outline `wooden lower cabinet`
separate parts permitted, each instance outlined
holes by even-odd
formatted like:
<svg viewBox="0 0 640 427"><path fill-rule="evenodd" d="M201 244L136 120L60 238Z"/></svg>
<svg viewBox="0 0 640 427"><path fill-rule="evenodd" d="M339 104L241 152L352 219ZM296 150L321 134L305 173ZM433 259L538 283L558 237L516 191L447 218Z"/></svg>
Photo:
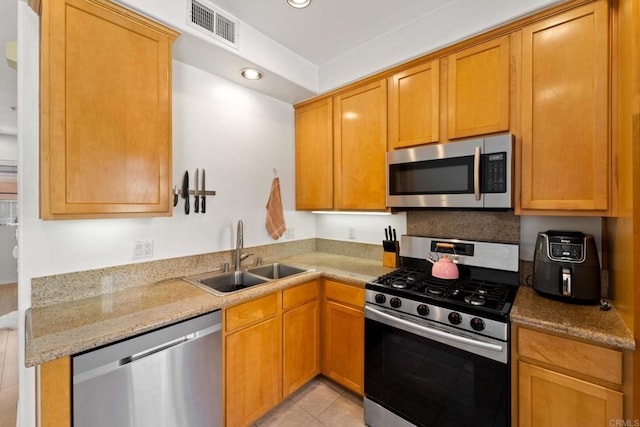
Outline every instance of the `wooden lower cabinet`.
<svg viewBox="0 0 640 427"><path fill-rule="evenodd" d="M72 380L71 357L67 356L44 363L37 368L38 376L38 380L37 387L40 400L38 416L40 420L39 427L71 427L72 423L72 399L71 395L72 387Z"/></svg>
<svg viewBox="0 0 640 427"><path fill-rule="evenodd" d="M360 395L364 394L364 289L357 287L325 279L324 285L322 346L323 351L322 374Z"/></svg>
<svg viewBox="0 0 640 427"><path fill-rule="evenodd" d="M512 373L513 425L521 427L554 426L602 426L619 425L629 415L624 412L624 355L622 351L554 334L515 325L512 328L513 343L512 354Z"/></svg>
<svg viewBox="0 0 640 427"><path fill-rule="evenodd" d="M284 310L283 317L283 398L286 398L320 373L320 323L318 293L318 283L315 281L283 291L283 306Z"/></svg>
<svg viewBox="0 0 640 427"><path fill-rule="evenodd" d="M225 422L226 426L245 426L257 419L279 403L282 394L281 383L282 361L282 321L280 307L281 293L274 293L224 310L224 378Z"/></svg>
<svg viewBox="0 0 640 427"><path fill-rule="evenodd" d="M275 317L225 337L226 353L225 381L226 421L226 426L245 426L267 412L279 403L281 394L280 387L281 357L281 323L279 317Z"/></svg>
<svg viewBox="0 0 640 427"><path fill-rule="evenodd" d="M550 370L523 362L519 362L519 427L565 425L602 427L601 426L615 425L616 420L623 420L623 394L617 391Z"/></svg>
<svg viewBox="0 0 640 427"><path fill-rule="evenodd" d="M318 281L313 281L280 291L225 309L224 315L224 369L225 423L227 427L248 425L261 417L320 372Z"/></svg>

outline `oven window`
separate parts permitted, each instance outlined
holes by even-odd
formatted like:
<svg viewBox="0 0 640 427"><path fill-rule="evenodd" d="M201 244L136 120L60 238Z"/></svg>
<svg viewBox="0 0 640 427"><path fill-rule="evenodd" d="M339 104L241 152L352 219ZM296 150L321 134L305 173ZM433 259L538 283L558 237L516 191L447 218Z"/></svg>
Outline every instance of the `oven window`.
<svg viewBox="0 0 640 427"><path fill-rule="evenodd" d="M462 194L473 193L473 178L474 156L469 156L389 165L389 182L391 195L447 194Z"/></svg>
<svg viewBox="0 0 640 427"><path fill-rule="evenodd" d="M365 395L375 402L414 424L423 427L456 426L509 426L510 377L508 365L487 359L380 323L370 319L365 319Z"/></svg>

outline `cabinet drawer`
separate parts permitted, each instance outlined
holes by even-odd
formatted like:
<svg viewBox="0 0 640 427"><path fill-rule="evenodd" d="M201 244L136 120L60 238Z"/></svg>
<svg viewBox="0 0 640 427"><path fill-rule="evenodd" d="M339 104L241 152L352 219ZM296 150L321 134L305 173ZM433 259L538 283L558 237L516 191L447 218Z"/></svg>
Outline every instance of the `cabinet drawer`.
<svg viewBox="0 0 640 427"><path fill-rule="evenodd" d="M224 317L225 329L226 332L231 332L258 322L269 317L277 315L278 309L278 299L279 293L275 293L226 309Z"/></svg>
<svg viewBox="0 0 640 427"><path fill-rule="evenodd" d="M622 352L555 336L523 328L518 328L518 351L520 356L532 359L596 378L618 384L622 384Z"/></svg>
<svg viewBox="0 0 640 427"><path fill-rule="evenodd" d="M283 309L286 310L310 301L316 300L318 297L318 289L317 280L312 282L306 283L283 291Z"/></svg>
<svg viewBox="0 0 640 427"><path fill-rule="evenodd" d="M364 308L364 299L365 289L353 286L327 280L325 282L325 298L328 300L332 300L352 305L362 309Z"/></svg>

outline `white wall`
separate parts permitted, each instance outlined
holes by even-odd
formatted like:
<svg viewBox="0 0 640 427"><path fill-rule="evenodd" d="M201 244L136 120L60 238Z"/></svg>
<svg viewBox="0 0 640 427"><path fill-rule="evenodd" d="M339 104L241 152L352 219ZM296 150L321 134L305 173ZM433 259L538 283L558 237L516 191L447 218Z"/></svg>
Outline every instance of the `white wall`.
<svg viewBox="0 0 640 427"><path fill-rule="evenodd" d="M24 1L18 1L18 61L20 65L18 69L18 183L19 187L18 202L18 214L19 218L18 233L18 307L20 320L18 331L19 390L18 413L18 425L22 427L32 427L36 425L35 410L35 369L25 368L23 363L25 354L24 341L25 333L24 316L31 303L30 271L38 264L38 247L28 225L35 223L38 210L38 186L39 94L38 90L39 84L38 60L39 54L39 18Z"/></svg>
<svg viewBox="0 0 640 427"><path fill-rule="evenodd" d="M418 17L401 28L369 42L319 66L319 92L324 92L382 70L447 46L528 14L536 10L548 7L564 0L492 0L488 1L466 0L445 1L443 6L432 13Z"/></svg>
<svg viewBox="0 0 640 427"><path fill-rule="evenodd" d="M17 139L17 135L12 135L4 134L0 133L0 165L4 161L16 162L18 158Z"/></svg>
<svg viewBox="0 0 640 427"><path fill-rule="evenodd" d="M190 215L184 215L181 199L171 218L63 221L43 221L38 218L38 59L38 19L21 1L19 39L21 48L19 88L20 110L19 122L20 136L19 183L20 187L19 306L22 316L30 304L30 282L32 277L132 263L132 245L135 240L149 239L154 241L154 260L229 249L235 246L235 226L238 219L244 219L245 246L273 243L265 228L266 206L275 167L278 171L287 226L295 228L295 239L315 238L315 219L311 213L295 212L294 189L294 116L292 106L179 62L173 62L173 184L180 185L184 170L188 168L192 181L195 168L206 168L208 189L217 190L217 196L207 198L207 214L193 214L193 198ZM20 394L21 398L21 426L33 425L33 382L22 378L32 378L33 370L21 368Z"/></svg>
<svg viewBox="0 0 640 427"><path fill-rule="evenodd" d="M243 219L245 224L245 246L273 243L265 228L266 205L271 187L274 168L278 170L287 225L294 228L296 240L315 237L314 219L311 214L295 211L294 188L294 118L292 106L217 77L174 60L173 67L173 182L180 187L184 171L188 169L193 189L195 168L206 169L208 189L217 191L217 196L207 197L207 214L193 214L193 198L191 198L191 215L184 215L184 200L180 199L171 218L62 221L42 221L37 218L37 206L27 205L24 213L29 221L29 256L39 260L28 268L31 277L124 264L134 263L132 247L135 240L153 240L155 260L230 249L235 246L235 226L238 219ZM28 162L37 162L37 146L33 146ZM36 180L36 175L25 178Z"/></svg>
<svg viewBox="0 0 640 427"><path fill-rule="evenodd" d="M365 243L381 245L385 237L384 229L389 226L396 229L397 237L399 241L401 235L406 233L407 228L406 213L403 212L391 215L345 214L316 214L316 237L325 239ZM350 238L351 229L353 229L355 235L355 239Z"/></svg>

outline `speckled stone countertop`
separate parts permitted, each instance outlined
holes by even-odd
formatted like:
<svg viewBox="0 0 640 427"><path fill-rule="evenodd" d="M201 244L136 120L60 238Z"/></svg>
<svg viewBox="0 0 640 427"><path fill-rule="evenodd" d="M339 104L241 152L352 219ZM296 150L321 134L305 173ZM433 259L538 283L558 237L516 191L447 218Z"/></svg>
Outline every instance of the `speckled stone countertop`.
<svg viewBox="0 0 640 427"><path fill-rule="evenodd" d="M281 262L301 266L312 270L306 273L278 280L220 297L207 292L179 278L126 289L103 295L29 309L26 314L26 335L25 366L30 367L61 357L78 353L158 328L224 307L234 305L253 298L322 277L333 279L363 287L365 282L392 270L382 266L380 261L315 252L277 260Z"/></svg>
<svg viewBox="0 0 640 427"><path fill-rule="evenodd" d="M635 342L631 333L616 310L612 308L608 311L603 311L597 306L593 306L570 304L542 297L537 294L533 288L526 286L520 286L516 300L510 314L511 321L526 326L531 326L552 332L565 334L570 337L574 337L626 350L635 350Z"/></svg>

